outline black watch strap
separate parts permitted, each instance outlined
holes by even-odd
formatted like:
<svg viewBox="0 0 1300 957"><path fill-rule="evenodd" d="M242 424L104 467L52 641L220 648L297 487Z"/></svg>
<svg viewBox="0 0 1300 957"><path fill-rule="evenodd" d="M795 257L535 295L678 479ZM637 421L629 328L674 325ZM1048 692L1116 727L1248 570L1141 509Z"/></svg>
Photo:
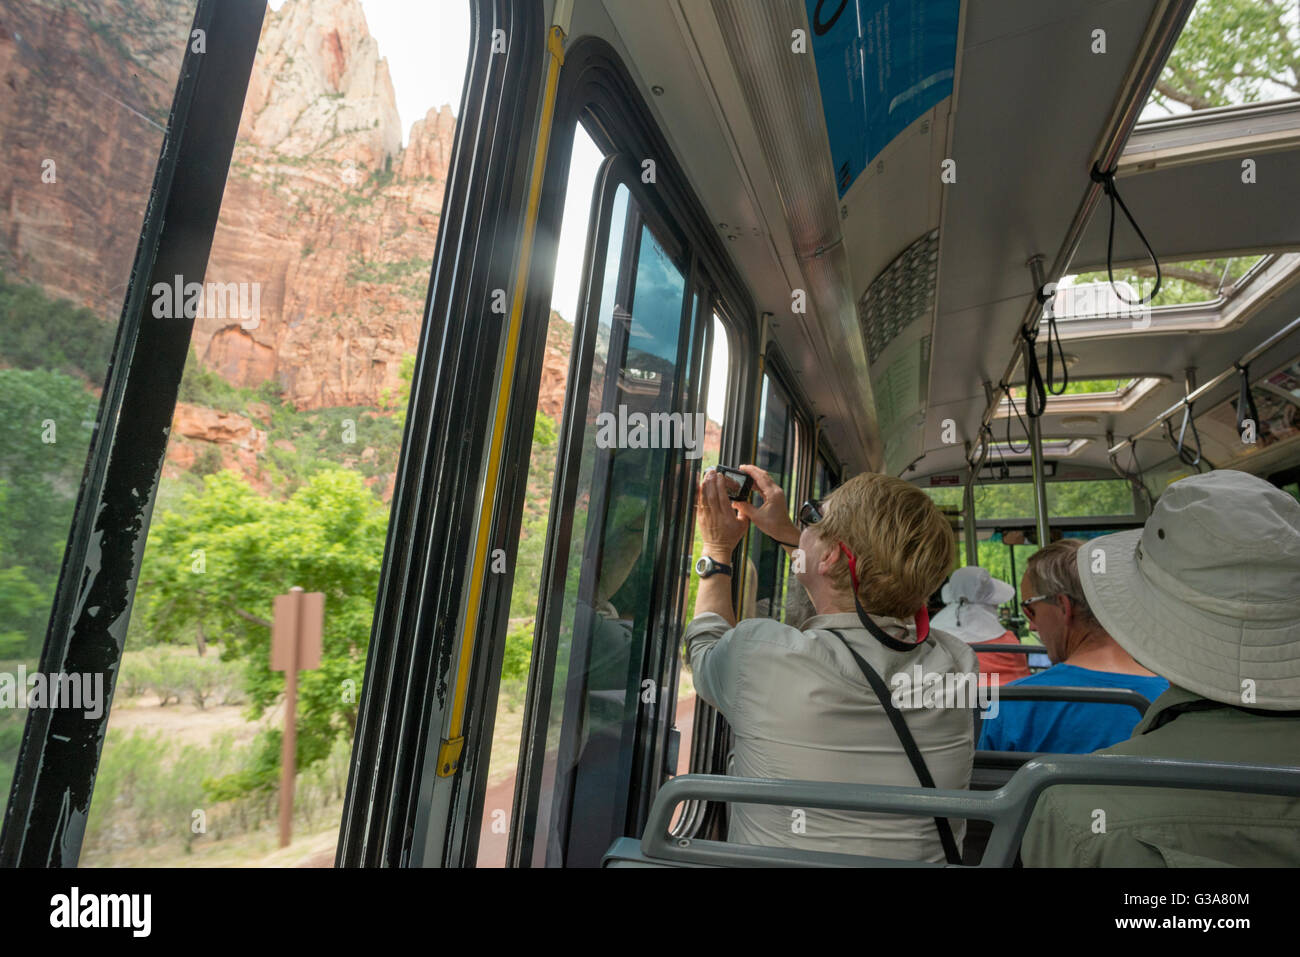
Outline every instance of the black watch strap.
<svg viewBox="0 0 1300 957"><path fill-rule="evenodd" d="M716 574L723 574L732 575L732 568L730 565L718 562L706 556L702 556L696 563L695 570L701 579L708 578ZM701 570L700 565L707 561L708 565L704 570Z"/></svg>

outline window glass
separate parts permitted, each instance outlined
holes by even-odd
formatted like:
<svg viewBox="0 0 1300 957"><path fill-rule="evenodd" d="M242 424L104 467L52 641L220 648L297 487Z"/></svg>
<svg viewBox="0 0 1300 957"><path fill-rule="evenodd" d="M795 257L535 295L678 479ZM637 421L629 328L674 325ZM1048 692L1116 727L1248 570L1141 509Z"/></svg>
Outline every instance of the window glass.
<svg viewBox="0 0 1300 957"><path fill-rule="evenodd" d="M1199 0L1187 21L1141 114L1144 120L1210 108L1276 100L1295 96L1300 90L1297 53L1300 49L1300 6L1293 0Z"/></svg>
<svg viewBox="0 0 1300 957"><path fill-rule="evenodd" d="M1132 492L1127 482L1119 478L1064 482L1050 482L1046 484L1048 513L1051 518L1125 516L1133 514ZM1005 518L1030 518L1034 516L1034 486L1030 483L1010 483L1006 484L978 484L975 491L976 516L979 520ZM961 486L923 488L937 505L962 506L964 491Z"/></svg>
<svg viewBox="0 0 1300 957"><path fill-rule="evenodd" d="M615 199L583 441L581 467L567 570L542 777L543 791L537 821L546 833L534 837L534 864L594 866L625 825L657 568L662 566L662 524L669 514L664 493L671 456L681 454L651 425L670 420L686 330L682 330L686 276L645 223L622 185Z"/></svg>
<svg viewBox="0 0 1300 957"><path fill-rule="evenodd" d="M1125 315L1127 303L1150 296L1155 284L1154 268L1148 265L1135 269L1117 268L1113 270L1115 289L1111 287L1110 274L1105 270L1064 276L1060 282L1054 308L1060 319L1104 315ZM1164 270L1159 291L1150 302L1151 307L1193 304L1213 301L1244 276L1263 259L1262 254L1209 260L1188 260L1161 264Z"/></svg>
<svg viewBox="0 0 1300 957"><path fill-rule="evenodd" d="M794 502L796 449L796 428L789 401L783 389L769 376L765 375L760 410L756 465L766 471L784 490L792 513L801 503ZM749 534L749 574L746 589L752 599L752 607L743 608L744 617L768 617L784 621L788 559L781 545L754 529ZM755 502L761 502L761 496L755 495Z"/></svg>
<svg viewBox="0 0 1300 957"><path fill-rule="evenodd" d="M0 153L0 272L0 680L19 706L0 706L0 794L7 798L28 712L27 692L33 688L108 365L173 96L196 3L144 0L131 4L86 0L76 4L5 2L0 47L6 85L0 104L4 146ZM104 705L106 676L92 676L86 689Z"/></svg>
<svg viewBox="0 0 1300 957"><path fill-rule="evenodd" d="M704 365L708 372L706 406L707 422L703 450L695 482L703 471L719 463L721 433L724 426L729 394L730 348L726 327L715 314L712 319L711 350ZM680 774L689 771L691 749L694 739L694 721L696 696L690 671L682 666L678 683L675 725L680 735L679 751L676 772ZM683 626L694 616L699 579L691 570L688 581L688 589ZM694 523L693 542L689 560L692 564L702 553L702 539L698 523Z"/></svg>
<svg viewBox="0 0 1300 957"><path fill-rule="evenodd" d="M146 865L329 866L333 863L413 370L457 121L449 103L458 103L471 36L468 3L419 6L367 0L341 6L331 0L284 0L267 10L205 275L204 298L180 391L86 831L82 864L113 866ZM299 670L295 720L297 745L291 843L281 849L277 826L285 704L285 674L269 665L273 600L295 586L325 595L320 667Z"/></svg>
<svg viewBox="0 0 1300 957"><path fill-rule="evenodd" d="M580 123L575 127L556 263L551 306L530 458L528 485L515 568L509 621L498 699L477 860L479 867L505 866L523 721L523 705L532 651L549 514L558 456L559 440L579 298L578 280L582 269L597 173L604 156Z"/></svg>
<svg viewBox="0 0 1300 957"><path fill-rule="evenodd" d="M814 497L823 498L839 484L834 471L829 465L825 459L819 456L816 467L816 472L814 486L815 490Z"/></svg>

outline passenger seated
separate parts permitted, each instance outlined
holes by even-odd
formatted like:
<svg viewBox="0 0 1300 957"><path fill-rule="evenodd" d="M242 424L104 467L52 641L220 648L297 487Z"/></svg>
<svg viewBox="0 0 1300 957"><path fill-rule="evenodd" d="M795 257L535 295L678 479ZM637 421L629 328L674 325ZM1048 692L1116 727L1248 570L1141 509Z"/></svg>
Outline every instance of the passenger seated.
<svg viewBox="0 0 1300 957"><path fill-rule="evenodd" d="M723 714L735 733L735 762L728 772L745 777L917 786L919 777L855 655L875 671L889 689L899 688L895 675L963 673L972 677L978 665L966 642L929 627L924 603L949 571L955 543L947 520L924 493L900 479L865 473L839 486L823 503L809 502L800 510L802 533L791 523L783 491L760 468L744 466L764 500L761 507L728 500L721 478L710 469L701 482L697 517L706 558L727 566L751 523L790 550L793 565L817 613L798 628L770 619L748 619L736 624L729 571L702 570L695 615L684 636L697 694ZM741 843L938 862L950 859L945 843L958 853L965 826L959 821L946 822L948 841L935 818L739 804L731 806L728 838ZM905 695L898 707L937 788L961 789L969 786L973 759L971 707L914 707Z"/></svg>
<svg viewBox="0 0 1300 957"><path fill-rule="evenodd" d="M986 570L978 566L968 566L956 570L942 590L944 606L931 622L934 627L960 638L969 644L995 643L1020 645L1019 638L1003 626L998 615L998 607L1016 596L1013 586L992 577ZM1030 676L1025 655L1012 653L978 652L977 656L981 672L989 676L990 684L995 685Z"/></svg>
<svg viewBox="0 0 1300 957"><path fill-rule="evenodd" d="M1099 537L1078 558L1083 590L1098 619L1134 658L1170 680L1172 686L1151 708L1131 739L1104 750L1108 754L1300 767L1300 502L1263 480L1238 471L1218 470L1180 480L1165 491L1142 529ZM1022 843L1022 859L1028 866L1300 866L1300 801L1292 798L1205 791L1062 786L1048 789L1040 799ZM1104 554L1104 570L1090 559L1097 548ZM1105 829L1095 827L1098 809L1105 813Z"/></svg>
<svg viewBox="0 0 1300 957"><path fill-rule="evenodd" d="M1069 539L1052 543L1031 556L1021 583L1022 605L1032 630L1036 631L1055 665L1030 677L1011 683L1007 687L1062 686L1133 690L1152 701L1168 688L1168 682L1140 665L1107 632L1094 616L1080 584L1078 557L1081 541ZM1142 716L1128 705L1067 702L1001 701L998 715L983 721L979 745L980 750L1067 753L1088 753L1126 739Z"/></svg>

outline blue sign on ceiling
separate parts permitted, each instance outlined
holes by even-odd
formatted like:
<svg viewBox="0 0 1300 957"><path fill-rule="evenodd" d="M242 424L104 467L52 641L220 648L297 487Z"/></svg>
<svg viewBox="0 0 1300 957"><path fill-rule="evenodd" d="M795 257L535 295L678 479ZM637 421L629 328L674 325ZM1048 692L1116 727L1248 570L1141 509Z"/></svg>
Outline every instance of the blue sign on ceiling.
<svg viewBox="0 0 1300 957"><path fill-rule="evenodd" d="M821 94L838 193L842 197L863 170L911 123L952 93L961 0L806 0Z"/></svg>

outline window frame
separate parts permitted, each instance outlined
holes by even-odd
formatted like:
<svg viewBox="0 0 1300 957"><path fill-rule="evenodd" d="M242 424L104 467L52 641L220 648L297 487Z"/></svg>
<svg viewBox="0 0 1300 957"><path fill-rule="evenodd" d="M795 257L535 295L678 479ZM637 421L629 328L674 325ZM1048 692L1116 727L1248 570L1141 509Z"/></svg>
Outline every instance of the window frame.
<svg viewBox="0 0 1300 957"><path fill-rule="evenodd" d="M491 752L467 746L457 767L444 775L438 765L441 739L456 690L455 663L465 618L474 525L482 491L496 386L506 350L505 325L491 310L495 291L512 288L521 246L541 92L546 30L541 7L502 0L470 0L471 42L459 116L478 120L457 125L394 491L336 858L337 866L473 866ZM471 742L491 739L512 574L486 575L481 601L480 630L499 617L502 640L475 643L465 691L464 739ZM519 430L510 429L503 448L502 470L519 468ZM510 38L505 55L495 54L489 41L496 29ZM521 329L519 362L527 362L527 326ZM498 522L492 529L494 547L505 531ZM524 445L522 481L526 482L528 449ZM466 318L493 316L495 323Z"/></svg>
<svg viewBox="0 0 1300 957"><path fill-rule="evenodd" d="M697 277L703 277L711 291L710 306L729 330L731 393L722 440L722 455L742 459L749 454L744 437L753 431L745 400L753 393L754 375L739 358L756 352L757 314L747 290L635 84L614 48L598 37L582 37L567 50L557 98L554 134L557 141L568 142L574 124L580 121L606 156L654 157L657 167L656 183L649 189L634 175L632 196L682 240L695 263L687 290L698 289ZM527 819L537 808L537 770L544 759L545 738L537 727L549 714L549 686L554 665L541 656L553 654L542 634L543 616L554 614L547 591L554 585L554 556L548 544L528 687L507 858L508 866L532 866L533 845L525 830L538 834L535 822ZM534 268L545 262L545 269L531 276L525 326L543 337L553 280L551 273L569 160L567 152L549 157ZM639 834L661 778L672 714L661 708L637 758L641 785L629 799L629 830ZM521 376L515 398L519 410L535 407L540 366L537 362L529 375ZM585 405L587 391L575 377L575 364L572 359L564 416L571 422L575 393ZM548 539L556 523L566 521L553 493ZM511 514L522 508L522 486L506 502ZM574 468L574 463L562 461L556 472L556 490L561 489L562 471ZM498 613L500 628L494 631L492 645L504 638L504 614ZM664 648L665 643L650 635L646 652ZM658 663L656 673L663 674L671 667L666 659ZM660 701L669 701L668 688L660 686ZM674 569L669 584L689 571ZM586 356L575 344L573 355ZM506 545L508 555L513 556L513 545Z"/></svg>

